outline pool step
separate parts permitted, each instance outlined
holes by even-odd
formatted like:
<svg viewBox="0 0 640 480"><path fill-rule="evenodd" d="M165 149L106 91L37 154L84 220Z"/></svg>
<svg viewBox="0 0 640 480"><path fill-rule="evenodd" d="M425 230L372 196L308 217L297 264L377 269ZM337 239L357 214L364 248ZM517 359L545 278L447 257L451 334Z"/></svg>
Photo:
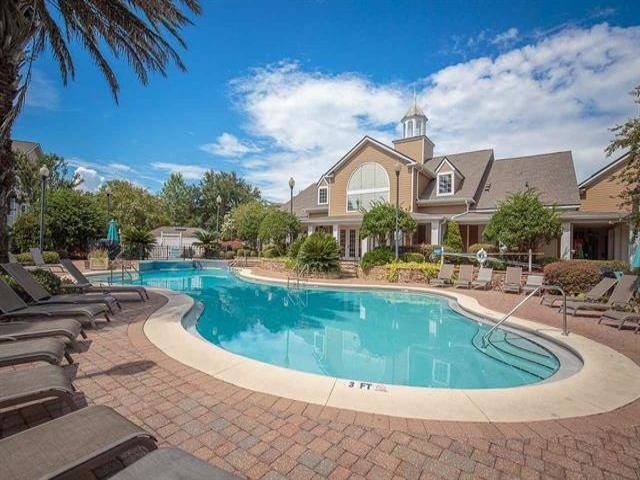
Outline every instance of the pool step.
<svg viewBox="0 0 640 480"><path fill-rule="evenodd" d="M484 347L482 338L486 331L485 329L478 329L478 331L472 340L472 344L480 351L486 355L496 360L542 379L546 378L556 370L558 366L558 361L554 356L539 345L514 333L505 331L500 329L494 331Z"/></svg>

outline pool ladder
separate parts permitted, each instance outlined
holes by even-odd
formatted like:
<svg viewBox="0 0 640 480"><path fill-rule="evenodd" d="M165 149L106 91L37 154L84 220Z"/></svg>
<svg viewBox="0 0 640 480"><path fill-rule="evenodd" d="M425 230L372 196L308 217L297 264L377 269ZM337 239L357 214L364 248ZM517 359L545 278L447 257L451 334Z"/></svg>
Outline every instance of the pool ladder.
<svg viewBox="0 0 640 480"><path fill-rule="evenodd" d="M563 300L561 308L563 313L562 328L562 335L567 336L569 332L568 331L566 309L566 294L560 286L554 285L540 285L532 291L497 322L482 338L482 344L485 349L489 342L490 338L494 331L507 321L513 314L517 310L528 300L539 292L546 290L552 290L559 291L562 295Z"/></svg>
<svg viewBox="0 0 640 480"><path fill-rule="evenodd" d="M308 265L304 265L300 266L296 263L294 270L295 276L292 278L291 274L287 276L287 289L289 289L293 286L298 289L300 288L300 280L302 276L304 278L305 272L308 276L309 271Z"/></svg>

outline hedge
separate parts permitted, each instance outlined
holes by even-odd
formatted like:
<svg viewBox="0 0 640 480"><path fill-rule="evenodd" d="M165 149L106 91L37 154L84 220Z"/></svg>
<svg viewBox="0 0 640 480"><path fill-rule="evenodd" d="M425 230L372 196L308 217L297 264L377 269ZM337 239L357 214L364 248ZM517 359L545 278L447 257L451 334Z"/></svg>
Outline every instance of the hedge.
<svg viewBox="0 0 640 480"><path fill-rule="evenodd" d="M576 294L583 293L587 291L600 281L601 275L599 266L590 261L576 260L570 261L560 261L548 264L544 268L544 275L545 283L561 286L568 294Z"/></svg>
<svg viewBox="0 0 640 480"><path fill-rule="evenodd" d="M41 253L46 264L56 264L60 262L60 257L58 253L54 251L45 251ZM16 259L19 263L28 264L34 264L32 256L30 252L23 252L15 255Z"/></svg>
<svg viewBox="0 0 640 480"><path fill-rule="evenodd" d="M392 262L395 260L395 253L388 247L377 247L365 253L362 258L361 263L362 268L366 270L374 266L382 266Z"/></svg>
<svg viewBox="0 0 640 480"><path fill-rule="evenodd" d="M56 275L48 270L40 269L33 269L28 272L35 278L37 282L45 288L52 296L60 293L61 279ZM5 274L0 273L0 277L26 302L34 301L29 296L17 283L13 278Z"/></svg>
<svg viewBox="0 0 640 480"><path fill-rule="evenodd" d="M476 243L471 245L470 245L467 250L468 254L469 253L475 254L482 249L484 249L486 253L495 253L498 251L495 245L491 243Z"/></svg>
<svg viewBox="0 0 640 480"><path fill-rule="evenodd" d="M407 253L406 253L401 256L401 260L404 262L420 263L424 263L425 261L425 257L423 254L414 252L409 252Z"/></svg>
<svg viewBox="0 0 640 480"><path fill-rule="evenodd" d="M397 282L399 278L399 270L416 270L421 272L426 280L437 277L438 273L440 269L440 265L436 263L426 263L408 262L406 263L396 262L385 264L385 268L387 273L387 280L391 282Z"/></svg>

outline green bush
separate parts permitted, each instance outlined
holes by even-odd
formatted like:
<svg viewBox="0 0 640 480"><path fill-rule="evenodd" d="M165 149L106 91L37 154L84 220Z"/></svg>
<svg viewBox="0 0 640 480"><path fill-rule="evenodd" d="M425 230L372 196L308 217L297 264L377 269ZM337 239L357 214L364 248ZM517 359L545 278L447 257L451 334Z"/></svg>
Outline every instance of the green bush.
<svg viewBox="0 0 640 480"><path fill-rule="evenodd" d="M428 260L431 256L435 247L437 246L425 243L423 243L419 245L418 244L417 248L420 253Z"/></svg>
<svg viewBox="0 0 640 480"><path fill-rule="evenodd" d="M585 292L595 285L601 278L599 267L592 262L586 261L578 260L576 261L560 261L549 264L544 267L544 274L545 282L551 284L561 286L567 294L577 294Z"/></svg>
<svg viewBox="0 0 640 480"><path fill-rule="evenodd" d="M421 253L413 252L409 252L402 255L400 259L404 262L422 263L425 262L425 256Z"/></svg>
<svg viewBox="0 0 640 480"><path fill-rule="evenodd" d="M467 251L469 253L475 254L482 249L484 249L486 253L490 254L491 253L496 253L498 250L496 246L494 244L490 243L476 243L471 245L470 245Z"/></svg>
<svg viewBox="0 0 640 480"><path fill-rule="evenodd" d="M261 253L263 257L268 258L273 258L281 256L281 252L280 249L277 245L273 244L267 244L262 248L262 252Z"/></svg>
<svg viewBox="0 0 640 480"><path fill-rule="evenodd" d="M39 233L40 229L38 216L33 211L28 211L18 216L12 228L12 252L17 254L22 251L27 251L31 247L38 245L39 239ZM46 230L45 239L51 238Z"/></svg>
<svg viewBox="0 0 640 480"><path fill-rule="evenodd" d="M426 280L437 277L438 273L440 269L440 265L436 263L414 262L401 263L397 262L394 262L384 265L387 273L387 280L391 282L397 282L399 278L399 270L416 270L421 272Z"/></svg>
<svg viewBox="0 0 640 480"><path fill-rule="evenodd" d="M608 268L614 271L621 271L626 273L630 272L630 267L629 263L621 260L583 260L589 263L593 264L600 268L601 267Z"/></svg>
<svg viewBox="0 0 640 480"><path fill-rule="evenodd" d="M46 264L56 264L60 262L60 257L58 253L53 251L45 251L41 253ZM19 263L28 264L34 264L32 256L30 252L24 252L16 255L16 259Z"/></svg>
<svg viewBox="0 0 640 480"><path fill-rule="evenodd" d="M374 266L382 266L392 262L395 260L395 255L391 248L384 246L380 246L382 247L377 247L365 253L362 258L361 263L362 268L366 270Z"/></svg>
<svg viewBox="0 0 640 480"><path fill-rule="evenodd" d="M226 259L230 260L231 259L235 258L235 253L232 251L226 251L224 255Z"/></svg>
<svg viewBox="0 0 640 480"><path fill-rule="evenodd" d="M257 257L258 255L257 251L255 250L251 250L249 254L249 256L253 257Z"/></svg>
<svg viewBox="0 0 640 480"><path fill-rule="evenodd" d="M463 251L463 245L462 238L459 225L457 222L451 220L447 222L445 234L443 240L443 244L446 250L452 252L459 253Z"/></svg>
<svg viewBox="0 0 640 480"><path fill-rule="evenodd" d="M334 272L340 270L340 249L334 237L329 234L318 232L307 237L301 245L298 253L297 260L300 264L307 267L309 271L318 272Z"/></svg>
<svg viewBox="0 0 640 480"><path fill-rule="evenodd" d="M300 248L304 242L306 237L300 236L294 240L289 247L289 248L287 253L290 258L296 259L298 255Z"/></svg>

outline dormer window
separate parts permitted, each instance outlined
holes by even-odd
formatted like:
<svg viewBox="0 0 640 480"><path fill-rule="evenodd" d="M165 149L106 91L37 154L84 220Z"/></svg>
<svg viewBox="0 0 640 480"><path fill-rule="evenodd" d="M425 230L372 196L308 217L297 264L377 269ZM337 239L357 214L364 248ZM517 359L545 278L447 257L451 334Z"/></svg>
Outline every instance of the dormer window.
<svg viewBox="0 0 640 480"><path fill-rule="evenodd" d="M318 188L318 204L321 205L327 205L328 203L328 188L327 186L323 186Z"/></svg>
<svg viewBox="0 0 640 480"><path fill-rule="evenodd" d="M439 196L452 195L454 192L454 172L446 172L444 173L438 173L437 178L437 195Z"/></svg>

